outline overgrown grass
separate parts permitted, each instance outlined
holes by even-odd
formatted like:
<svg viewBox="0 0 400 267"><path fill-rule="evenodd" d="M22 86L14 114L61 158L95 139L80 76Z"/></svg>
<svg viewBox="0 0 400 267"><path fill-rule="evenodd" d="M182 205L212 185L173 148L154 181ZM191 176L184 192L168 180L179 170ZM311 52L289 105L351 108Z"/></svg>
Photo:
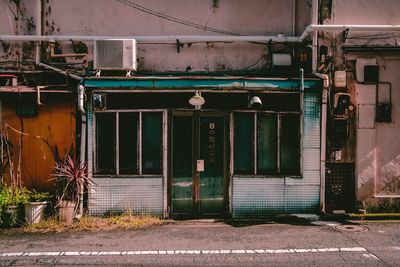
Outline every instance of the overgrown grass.
<svg viewBox="0 0 400 267"><path fill-rule="evenodd" d="M371 199L365 202L367 213L400 213L400 199L378 199L374 198L376 199Z"/></svg>
<svg viewBox="0 0 400 267"><path fill-rule="evenodd" d="M162 219L155 217L147 215L133 215L129 213L125 214L113 216L103 217L86 216L82 217L80 221L76 222L69 226L67 226L57 220L57 218L49 218L42 221L40 223L27 225L22 228L22 231L27 232L61 232L69 230L80 230L95 231L102 230L100 231L118 230L116 229L124 230L139 229L157 225L161 225L165 222Z"/></svg>

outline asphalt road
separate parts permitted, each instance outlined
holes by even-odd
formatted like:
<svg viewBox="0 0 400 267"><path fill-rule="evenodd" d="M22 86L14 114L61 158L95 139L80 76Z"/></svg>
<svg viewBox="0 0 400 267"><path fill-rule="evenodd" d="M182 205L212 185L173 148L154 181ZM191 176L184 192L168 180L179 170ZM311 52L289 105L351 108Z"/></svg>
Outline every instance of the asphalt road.
<svg viewBox="0 0 400 267"><path fill-rule="evenodd" d="M140 230L103 232L73 231L61 233L30 234L5 231L0 232L0 266L66 266L70 265L79 266L101 265L108 266L400 266L400 222L346 222L342 223L317 221L310 223L292 223L238 224L234 225L214 222L196 222L174 223Z"/></svg>

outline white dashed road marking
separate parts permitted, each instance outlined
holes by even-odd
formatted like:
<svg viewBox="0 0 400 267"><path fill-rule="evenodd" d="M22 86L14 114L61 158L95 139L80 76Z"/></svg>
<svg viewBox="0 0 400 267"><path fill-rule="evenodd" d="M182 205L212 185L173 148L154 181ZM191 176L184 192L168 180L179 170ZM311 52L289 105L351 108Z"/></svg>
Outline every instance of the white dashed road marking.
<svg viewBox="0 0 400 267"><path fill-rule="evenodd" d="M125 251L68 251L58 252L54 251L42 252L0 252L0 257L31 257L46 256L50 257L65 256L122 256L145 255L199 255L222 254L275 254L318 253L346 252L368 252L364 247L345 247L343 248L315 248L293 249L254 249L232 250L228 249L216 250L147 250ZM370 253L366 253L362 256L374 258L377 256Z"/></svg>
<svg viewBox="0 0 400 267"><path fill-rule="evenodd" d="M365 257L374 259L379 260L379 258L373 254L369 253L365 254L361 254Z"/></svg>

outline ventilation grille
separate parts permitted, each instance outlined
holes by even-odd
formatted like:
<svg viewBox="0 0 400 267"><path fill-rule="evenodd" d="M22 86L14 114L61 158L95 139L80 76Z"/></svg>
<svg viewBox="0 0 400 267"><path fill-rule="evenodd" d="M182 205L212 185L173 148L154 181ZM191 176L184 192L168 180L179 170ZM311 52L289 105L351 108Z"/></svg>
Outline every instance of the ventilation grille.
<svg viewBox="0 0 400 267"><path fill-rule="evenodd" d="M136 41L133 39L126 39L122 40L95 40L94 57L94 69L115 70L136 70Z"/></svg>
<svg viewBox="0 0 400 267"><path fill-rule="evenodd" d="M326 208L328 212L335 210L345 210L348 212L353 211L355 207L355 167L354 163L326 163L326 185L325 183L326 190Z"/></svg>

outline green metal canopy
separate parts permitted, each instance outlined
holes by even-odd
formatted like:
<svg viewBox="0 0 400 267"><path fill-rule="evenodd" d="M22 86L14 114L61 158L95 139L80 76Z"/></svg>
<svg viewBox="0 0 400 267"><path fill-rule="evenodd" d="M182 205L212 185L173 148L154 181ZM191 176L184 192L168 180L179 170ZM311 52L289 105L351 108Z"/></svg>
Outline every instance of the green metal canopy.
<svg viewBox="0 0 400 267"><path fill-rule="evenodd" d="M186 89L190 90L197 89L226 89L230 88L235 89L254 89L258 88L283 90L281 89L292 90L299 90L300 86L300 79L278 78L252 78L230 77L155 77L115 78L87 78L83 80L81 84L88 88L105 88L110 89L114 88L125 89L160 89ZM322 89L322 83L319 78L306 78L304 81L304 89Z"/></svg>

